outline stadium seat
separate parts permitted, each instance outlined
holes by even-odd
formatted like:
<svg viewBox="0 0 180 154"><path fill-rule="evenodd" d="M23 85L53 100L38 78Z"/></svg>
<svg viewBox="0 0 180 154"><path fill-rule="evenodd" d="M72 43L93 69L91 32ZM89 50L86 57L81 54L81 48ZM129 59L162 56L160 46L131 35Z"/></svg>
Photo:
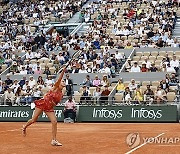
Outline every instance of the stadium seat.
<svg viewBox="0 0 180 154"><path fill-rule="evenodd" d="M168 102L173 102L175 100L176 96L174 92L168 92L167 94L167 98Z"/></svg>
<svg viewBox="0 0 180 154"><path fill-rule="evenodd" d="M152 81L152 86L156 86L156 87L160 85L160 82L158 81Z"/></svg>
<svg viewBox="0 0 180 154"><path fill-rule="evenodd" d="M151 84L151 82L149 81L142 81L142 86L146 86Z"/></svg>
<svg viewBox="0 0 180 154"><path fill-rule="evenodd" d="M120 103L123 101L123 93L116 93L114 96L115 102Z"/></svg>

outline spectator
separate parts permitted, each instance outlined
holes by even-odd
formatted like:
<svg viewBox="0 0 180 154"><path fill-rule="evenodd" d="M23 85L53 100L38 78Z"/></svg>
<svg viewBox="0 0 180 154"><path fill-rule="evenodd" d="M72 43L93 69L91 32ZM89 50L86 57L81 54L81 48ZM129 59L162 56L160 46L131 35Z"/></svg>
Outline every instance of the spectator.
<svg viewBox="0 0 180 154"><path fill-rule="evenodd" d="M162 103L167 100L166 93L161 87L162 86L158 86L157 91L155 93L155 99L157 103L158 104Z"/></svg>
<svg viewBox="0 0 180 154"><path fill-rule="evenodd" d="M135 94L134 99L138 104L142 104L143 98L143 94L141 90L139 85L137 85L137 87L135 91Z"/></svg>
<svg viewBox="0 0 180 154"><path fill-rule="evenodd" d="M15 94L19 86L18 81L19 80L15 79L13 85L9 88L13 89L13 91Z"/></svg>
<svg viewBox="0 0 180 154"><path fill-rule="evenodd" d="M101 80L99 79L98 75L96 75L94 80L93 81L93 86L97 87L101 84Z"/></svg>
<svg viewBox="0 0 180 154"><path fill-rule="evenodd" d="M126 63L125 64L125 68L126 72L130 72L131 71L132 63L131 65L131 60L132 59L128 58Z"/></svg>
<svg viewBox="0 0 180 154"><path fill-rule="evenodd" d="M149 71L152 72L157 72L158 71L157 66L156 68L154 63L152 63L150 68Z"/></svg>
<svg viewBox="0 0 180 154"><path fill-rule="evenodd" d="M26 76L23 76L23 80L22 78L19 82L19 84L21 87L22 88L26 81Z"/></svg>
<svg viewBox="0 0 180 154"><path fill-rule="evenodd" d="M178 86L179 81L178 77L176 77L175 73L172 73L170 78L169 79L169 86Z"/></svg>
<svg viewBox="0 0 180 154"><path fill-rule="evenodd" d="M10 75L6 75L6 77L5 84L6 82L7 86L11 86L13 83L14 82L10 79Z"/></svg>
<svg viewBox="0 0 180 154"><path fill-rule="evenodd" d="M64 115L64 117L65 119L69 117L75 122L76 118L76 105L73 99L72 100L72 96L69 96L68 100L65 102Z"/></svg>
<svg viewBox="0 0 180 154"><path fill-rule="evenodd" d="M128 87L132 93L133 92L137 89L137 84L136 84L134 79L131 79L131 81L128 86Z"/></svg>
<svg viewBox="0 0 180 154"><path fill-rule="evenodd" d="M96 103L94 104L97 104L97 102L101 95L101 89L98 85L95 90L93 92L93 98Z"/></svg>
<svg viewBox="0 0 180 154"><path fill-rule="evenodd" d="M102 91L101 96L99 99L100 103L100 105L104 104L108 104L107 101L108 101L108 97L111 91L108 89L108 85L106 85L104 90Z"/></svg>
<svg viewBox="0 0 180 154"><path fill-rule="evenodd" d="M101 81L101 85L105 87L106 86L110 86L110 81L109 83L108 76L107 75L103 75L103 77Z"/></svg>
<svg viewBox="0 0 180 154"><path fill-rule="evenodd" d="M86 79L85 78L82 84L83 85L87 86L88 87L94 86L93 85L92 79L91 81L89 74L88 76L87 74Z"/></svg>
<svg viewBox="0 0 180 154"><path fill-rule="evenodd" d="M44 74L48 75L47 76L51 75L51 73L48 66L45 66L45 69L43 73Z"/></svg>
<svg viewBox="0 0 180 154"><path fill-rule="evenodd" d="M30 76L29 79L29 84L27 85L29 85L31 89L36 85L36 82L33 76Z"/></svg>
<svg viewBox="0 0 180 154"><path fill-rule="evenodd" d="M150 103L148 104L152 104L154 99L154 92L151 90L150 85L147 85L147 88L144 92L144 100L146 103L146 101Z"/></svg>
<svg viewBox="0 0 180 154"><path fill-rule="evenodd" d="M176 69L175 71L174 67L171 66L169 62L167 65L167 69L166 67L168 73L176 73Z"/></svg>
<svg viewBox="0 0 180 154"><path fill-rule="evenodd" d="M134 62L134 66L132 66L130 72L140 72L140 67L139 67L137 62Z"/></svg>
<svg viewBox="0 0 180 154"><path fill-rule="evenodd" d="M88 91L86 84L85 86L84 84L83 89L81 93L80 101L81 105L83 103L91 104L91 94L89 90Z"/></svg>
<svg viewBox="0 0 180 154"><path fill-rule="evenodd" d="M14 104L15 100L15 96L11 89L12 88L8 88L6 92L5 90L4 97L4 104L6 105L10 103L11 103L12 107Z"/></svg>
<svg viewBox="0 0 180 154"><path fill-rule="evenodd" d="M21 87L19 86L15 94L16 99L15 102L17 104L20 106L21 106L21 100L23 100L23 97L25 94Z"/></svg>
<svg viewBox="0 0 180 154"><path fill-rule="evenodd" d="M38 67L37 65L37 70L34 71L34 74L38 75L42 74L42 72L39 65Z"/></svg>
<svg viewBox="0 0 180 154"><path fill-rule="evenodd" d="M118 82L116 89L116 92L119 93L123 93L125 91L125 87L122 81L122 79L119 79Z"/></svg>
<svg viewBox="0 0 180 154"><path fill-rule="evenodd" d="M132 97L132 93L129 88L130 87L126 87L124 92L123 95L123 99L125 102L126 103L131 104Z"/></svg>
<svg viewBox="0 0 180 154"><path fill-rule="evenodd" d="M146 67L146 63L142 63L141 72L148 72L148 68Z"/></svg>
<svg viewBox="0 0 180 154"><path fill-rule="evenodd" d="M22 68L20 72L21 75L26 75L27 74L27 70L25 70L25 66L22 66Z"/></svg>
<svg viewBox="0 0 180 154"><path fill-rule="evenodd" d="M66 88L67 96L71 96L73 91L73 83L72 79L69 78L69 74L66 74L66 78L63 80L65 80Z"/></svg>
<svg viewBox="0 0 180 154"><path fill-rule="evenodd" d="M179 69L179 60L176 59L176 56L173 56L173 58L170 62L170 66L174 68L176 72L177 73Z"/></svg>

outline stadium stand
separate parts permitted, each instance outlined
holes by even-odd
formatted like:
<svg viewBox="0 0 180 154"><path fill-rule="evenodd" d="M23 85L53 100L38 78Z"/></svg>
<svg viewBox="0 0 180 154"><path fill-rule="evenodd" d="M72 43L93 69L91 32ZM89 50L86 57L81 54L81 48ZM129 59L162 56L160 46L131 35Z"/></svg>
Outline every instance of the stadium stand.
<svg viewBox="0 0 180 154"><path fill-rule="evenodd" d="M179 9L177 5L171 2L163 1L159 2L155 1L136 1L130 2L108 1L90 1L85 7L86 0L82 1L61 1L30 1L2 4L0 8L1 17L0 18L0 69L1 73L0 92L5 103L2 104L18 105L29 104L35 99L42 97L51 87L54 83L56 75L58 75L61 66L69 61L73 53L78 50L82 52L81 56L71 62L67 70L72 80L73 93L68 93L68 95L73 94L76 102L83 104L83 100L91 100L91 104L98 104L102 102L101 93L108 85L109 97L107 101L119 104L142 104L163 103L175 101L179 100L179 62L180 58L179 41L173 35L174 30ZM54 28L50 31L45 31L45 26L54 22L63 23L67 22L76 12L80 13L79 18L80 22L88 25L88 29L84 33L67 34L67 35L59 33L58 29ZM84 85L88 93L88 99L82 99ZM153 91L153 95L147 96L149 88ZM66 96L67 95L68 83L64 90Z"/></svg>

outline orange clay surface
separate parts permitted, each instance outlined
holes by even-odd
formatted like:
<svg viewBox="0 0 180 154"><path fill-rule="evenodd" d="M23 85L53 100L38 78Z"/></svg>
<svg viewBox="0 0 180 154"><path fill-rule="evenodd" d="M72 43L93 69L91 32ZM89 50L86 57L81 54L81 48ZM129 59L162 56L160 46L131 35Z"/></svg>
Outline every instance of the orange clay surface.
<svg viewBox="0 0 180 154"><path fill-rule="evenodd" d="M133 149L128 147L126 142L126 138L129 133L139 132L141 137L154 137L162 133L166 133L160 137L180 137L180 124L170 123L161 124L129 123L80 123L70 124L58 123L58 130L57 139L64 145L61 147L54 147L50 145L51 137L51 123L49 122L44 123L40 122L34 124L29 127L27 131L27 136L23 137L21 134L21 126L26 123L14 122L0 122L0 154L122 154L128 152ZM180 141L175 144L152 144L148 143L131 153L140 154L176 154L180 153ZM143 143L141 141L140 145Z"/></svg>

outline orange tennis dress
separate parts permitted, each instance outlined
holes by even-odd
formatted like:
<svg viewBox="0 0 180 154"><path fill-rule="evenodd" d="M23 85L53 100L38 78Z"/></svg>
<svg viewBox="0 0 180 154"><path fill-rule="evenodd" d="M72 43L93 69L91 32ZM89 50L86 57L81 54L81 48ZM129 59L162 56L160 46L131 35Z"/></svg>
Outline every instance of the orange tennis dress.
<svg viewBox="0 0 180 154"><path fill-rule="evenodd" d="M60 91L54 91L50 90L44 97L44 98L37 100L34 101L36 107L43 110L44 111L48 112L52 112L54 111L53 107L57 105L61 100L63 96L63 93Z"/></svg>

